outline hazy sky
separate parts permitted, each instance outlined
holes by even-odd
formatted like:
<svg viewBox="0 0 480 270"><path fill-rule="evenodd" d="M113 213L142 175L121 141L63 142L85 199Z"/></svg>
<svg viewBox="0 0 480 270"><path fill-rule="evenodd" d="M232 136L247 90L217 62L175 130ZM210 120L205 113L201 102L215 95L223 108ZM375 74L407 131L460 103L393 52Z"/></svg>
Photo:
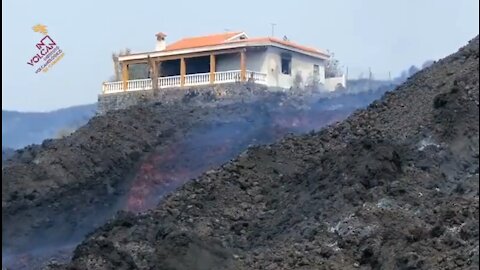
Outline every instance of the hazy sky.
<svg viewBox="0 0 480 270"><path fill-rule="evenodd" d="M46 111L68 106L95 102L101 89L101 82L107 80L113 73L112 52L127 47L136 52L154 50L156 33L160 31L167 33L167 43L185 36L222 32L226 29L246 31L250 36L269 36L271 31L270 23L276 23L275 35L279 37L288 36L290 40L303 44L331 50L343 65L348 66L350 75L355 76L371 68L376 77L386 77L389 71L395 76L412 64L421 65L425 60L441 58L455 51L479 33L479 0L387 0L273 1L247 0L230 2L221 0L183 1L148 1L144 0L126 1L87 0L77 1L42 1L8 0L2 2L2 109L29 111ZM65 57L48 72L35 74L35 68L26 64L36 52L35 45L41 35L32 31L32 26L39 23L47 25L50 34L65 53Z"/></svg>

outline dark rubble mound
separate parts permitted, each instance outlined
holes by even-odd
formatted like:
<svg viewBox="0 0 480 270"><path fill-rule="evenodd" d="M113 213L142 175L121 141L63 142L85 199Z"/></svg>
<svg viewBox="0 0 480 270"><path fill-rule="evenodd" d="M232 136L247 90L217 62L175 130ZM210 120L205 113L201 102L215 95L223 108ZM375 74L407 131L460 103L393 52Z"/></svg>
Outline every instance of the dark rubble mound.
<svg viewBox="0 0 480 270"><path fill-rule="evenodd" d="M210 263L223 269L479 269L479 188L478 184L479 94L479 40L477 36L457 52L422 70L398 88L341 123L318 132L298 137L290 137L270 146L250 148L235 160L187 184L166 198L156 209L138 216L122 214L94 232L76 249L72 262L66 266L52 266L52 269L185 269L185 262L190 269L213 269Z"/></svg>
<svg viewBox="0 0 480 270"><path fill-rule="evenodd" d="M177 141L194 128L213 122L230 112L225 121L233 121L238 118L244 121L250 121L251 115L255 115L259 110L255 104L249 107L234 104L220 107L216 110L178 103L179 104L150 104L112 112L96 117L71 135L61 139L46 140L40 145L33 145L16 151L2 166L2 225L3 244L6 254L23 252L32 248L64 245L77 241L87 232L101 225L126 203L122 201L129 190L132 177L144 157L159 147L165 146Z"/></svg>
<svg viewBox="0 0 480 270"><path fill-rule="evenodd" d="M32 145L18 151L2 165L2 221L3 227L2 232L3 238L2 243L14 251L34 246L46 239L53 245L57 242L65 242L66 237L80 237L84 235L72 235L74 227L83 227L88 231L103 223L97 224L96 217L103 215L108 216L107 212L115 208L116 197L126 192L127 187L124 180L141 157L157 145L168 140L189 127L199 117L185 117L192 115L190 108L153 106L132 108L128 111L116 111L105 116L95 117L73 134L63 139L46 140L40 145ZM167 117L163 115L174 115L186 119L179 124L174 117ZM146 117L150 121L138 122L142 117ZM78 221L77 216L85 217L83 221ZM62 226L62 224L73 224L70 226ZM41 235L36 231L42 231Z"/></svg>

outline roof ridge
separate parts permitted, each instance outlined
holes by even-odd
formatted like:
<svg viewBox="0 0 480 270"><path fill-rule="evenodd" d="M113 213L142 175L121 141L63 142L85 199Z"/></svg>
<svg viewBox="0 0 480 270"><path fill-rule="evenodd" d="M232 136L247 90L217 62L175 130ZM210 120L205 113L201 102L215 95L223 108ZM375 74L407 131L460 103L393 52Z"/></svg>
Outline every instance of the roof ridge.
<svg viewBox="0 0 480 270"><path fill-rule="evenodd" d="M207 35L198 36L192 37L186 37L176 41L168 45L167 44L167 49L177 49L189 47L196 47L204 45L205 46L225 43L229 39L235 36L246 32L243 31L239 31L237 32L226 32Z"/></svg>
<svg viewBox="0 0 480 270"><path fill-rule="evenodd" d="M245 39L240 39L231 40L231 38L246 32L242 31L230 31L221 33L200 36L192 37L187 37L179 40L171 44L167 45L166 51L170 51L183 49L203 47L210 46L216 46L224 44L240 43L244 43L246 44L254 42L274 44L285 46L297 49L305 52L323 55L328 57L330 55L326 52L313 46L307 46L288 40L284 40L280 38L274 37L249 37Z"/></svg>
<svg viewBox="0 0 480 270"><path fill-rule="evenodd" d="M239 34L245 32L243 31L231 31L227 32L222 32L205 35L202 35L186 37L185 37L180 40L184 39L201 38L209 37L214 36L226 35L231 34Z"/></svg>
<svg viewBox="0 0 480 270"><path fill-rule="evenodd" d="M289 43L293 45L301 46L303 47L312 49L320 52L320 50L314 47L307 45L302 45L296 42L289 40L284 40L279 38L273 37L272 38L273 40L277 42L280 42Z"/></svg>

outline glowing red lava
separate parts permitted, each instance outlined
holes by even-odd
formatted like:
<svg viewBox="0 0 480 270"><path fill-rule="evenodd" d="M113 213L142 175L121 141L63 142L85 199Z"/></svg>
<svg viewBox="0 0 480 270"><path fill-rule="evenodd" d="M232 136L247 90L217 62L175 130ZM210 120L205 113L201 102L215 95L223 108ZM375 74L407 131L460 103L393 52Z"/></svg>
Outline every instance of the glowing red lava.
<svg viewBox="0 0 480 270"><path fill-rule="evenodd" d="M186 136L184 140L168 146L149 156L141 166L132 183L125 207L127 211L138 212L144 211L156 205L164 195L170 192L190 179L197 177L202 173L229 160L240 153L251 143L263 142L268 143L280 138L287 133L297 133L316 129L344 118L347 114L337 112L325 113L321 116L310 114L278 114L265 125L254 125L247 123L235 123L223 126L218 126Z"/></svg>
<svg viewBox="0 0 480 270"><path fill-rule="evenodd" d="M126 206L126 211L139 212L144 211L156 205L161 197L191 179L198 176L203 172L214 166L218 165L227 160L233 155L234 146L229 138L216 138L216 136L211 137L209 141L203 141L198 136L194 136L180 143L173 144L148 157L142 165L134 179L128 195Z"/></svg>

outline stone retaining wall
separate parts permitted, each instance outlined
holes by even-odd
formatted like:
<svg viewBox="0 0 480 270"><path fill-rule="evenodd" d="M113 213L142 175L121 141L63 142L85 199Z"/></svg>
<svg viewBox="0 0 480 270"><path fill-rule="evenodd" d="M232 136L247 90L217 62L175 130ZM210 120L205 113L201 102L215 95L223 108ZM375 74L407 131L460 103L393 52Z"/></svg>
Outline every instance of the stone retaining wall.
<svg viewBox="0 0 480 270"><path fill-rule="evenodd" d="M131 106L142 104L159 102L164 103L185 102L205 104L211 101L224 101L226 102L254 96L262 92L273 91L278 91L265 86L251 83L233 83L231 84L214 85L163 89L153 90L143 90L117 93L113 94L99 95L98 100L98 113L101 114L114 110L125 109Z"/></svg>

